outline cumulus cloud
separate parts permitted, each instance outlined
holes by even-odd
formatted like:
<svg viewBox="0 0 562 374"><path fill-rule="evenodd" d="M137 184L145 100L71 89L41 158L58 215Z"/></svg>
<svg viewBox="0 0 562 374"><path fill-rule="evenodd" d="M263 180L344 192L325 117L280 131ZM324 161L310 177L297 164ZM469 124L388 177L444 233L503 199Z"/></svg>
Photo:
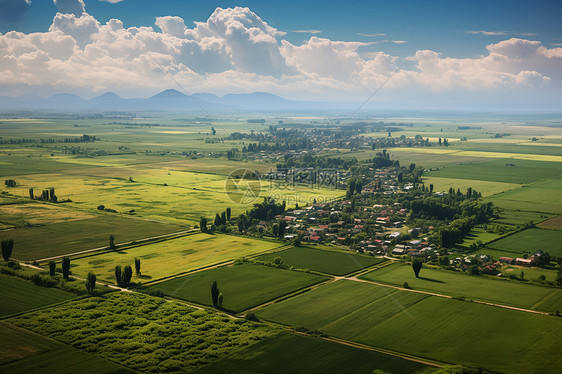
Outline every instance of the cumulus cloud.
<svg viewBox="0 0 562 374"><path fill-rule="evenodd" d="M83 0L55 0L59 9L48 31L28 34L16 32L0 34L0 86L22 93L41 89L57 92L68 90L93 94L105 91L115 91L123 95L145 95L174 86L178 82L192 92L206 91L216 93L267 91L279 94L310 99L311 93L317 97L363 97L392 76L384 90L415 90L419 92L445 92L501 90L508 92L514 88L543 87L554 84L559 88L562 77L562 48L547 48L538 41L512 38L487 46L486 54L472 58L454 58L429 50L416 51L401 70L402 59L381 51L372 51L374 42L335 41L313 35L301 44L294 44L284 39L285 33L271 26L248 8L217 8L205 22L197 22L189 28L184 19L176 16L157 17L154 27L125 27L120 20L113 19L103 24L84 11ZM394 43L405 43L399 40L385 40ZM371 51L363 51L369 44Z"/></svg>
<svg viewBox="0 0 562 374"><path fill-rule="evenodd" d="M305 29L303 30L294 30L291 32L298 33L302 33L317 34L323 32L320 30L309 29Z"/></svg>

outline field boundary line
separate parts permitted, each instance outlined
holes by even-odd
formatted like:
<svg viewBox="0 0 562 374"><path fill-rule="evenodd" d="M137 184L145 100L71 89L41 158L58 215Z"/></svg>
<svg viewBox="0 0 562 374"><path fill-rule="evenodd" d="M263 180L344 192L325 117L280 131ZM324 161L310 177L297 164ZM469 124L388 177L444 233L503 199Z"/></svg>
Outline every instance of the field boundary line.
<svg viewBox="0 0 562 374"><path fill-rule="evenodd" d="M559 289L555 289L550 293L548 293L548 294L544 296L534 304L530 307L532 308L537 306L541 304L545 301L552 297L555 293L556 294Z"/></svg>

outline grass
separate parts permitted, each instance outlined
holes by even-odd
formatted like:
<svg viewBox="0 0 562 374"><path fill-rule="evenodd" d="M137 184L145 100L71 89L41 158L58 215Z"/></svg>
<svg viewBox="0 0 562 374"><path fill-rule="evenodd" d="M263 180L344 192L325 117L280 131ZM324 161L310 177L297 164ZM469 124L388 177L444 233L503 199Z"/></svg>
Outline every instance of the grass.
<svg viewBox="0 0 562 374"><path fill-rule="evenodd" d="M531 228L506 237L491 243L488 246L495 249L517 253L521 254L526 252L531 253L538 250L541 250L555 256L562 256L562 246L559 245L562 241L562 231L556 230L551 230L535 228Z"/></svg>
<svg viewBox="0 0 562 374"><path fill-rule="evenodd" d="M475 163L466 163L442 168L437 171L432 171L425 174L428 177L433 177L472 180L518 184L529 183L547 178L561 175L562 171L558 168L542 167L545 165L532 162L528 162L509 160L497 160ZM507 164L516 165L514 166L508 166ZM475 186L478 191L479 189Z"/></svg>
<svg viewBox="0 0 562 374"><path fill-rule="evenodd" d="M488 232L482 227L474 227L469 233L469 234L464 237L462 242L460 245L463 247L468 247L472 244L481 241L482 243L486 243L499 238L501 235L493 233Z"/></svg>
<svg viewBox="0 0 562 374"><path fill-rule="evenodd" d="M175 373L190 372L205 365L226 357L273 334L273 330L264 326L242 320L236 320L213 313L195 309L149 296L122 292L109 294L103 297L91 297L66 303L49 309L31 313L12 319L12 323L90 352L102 357L111 359L133 369L145 372L166 372Z"/></svg>
<svg viewBox="0 0 562 374"><path fill-rule="evenodd" d="M48 288L37 286L32 282L18 278L4 275L0 275L0 289L2 289L0 296L0 316L4 316L13 314L36 308L45 306L67 300L75 297L75 294L55 288Z"/></svg>
<svg viewBox="0 0 562 374"><path fill-rule="evenodd" d="M261 317L294 326L303 326L320 329L326 333L337 337L432 359L507 373L555 373L562 364L562 358L557 354L559 337L562 332L562 320L558 318L516 311L479 304L395 290L389 291L387 295L376 298L356 298L361 294L382 294L380 286L348 281L338 281L265 308L257 313ZM348 302L355 304L352 310L348 309Z"/></svg>
<svg viewBox="0 0 562 374"><path fill-rule="evenodd" d="M197 233L178 238L135 247L129 249L104 253L72 260L70 269L75 273L86 276L89 271L93 271L99 278L113 282L115 281L114 270L117 265L123 266L130 265L134 268L134 262L135 256L141 260L141 276L134 275L132 281L144 283L186 272L207 266L224 262L279 247L281 243L257 239L219 234Z"/></svg>
<svg viewBox="0 0 562 374"><path fill-rule="evenodd" d="M557 214L562 214L562 201L560 198L560 192L562 189L562 179L548 179L523 186L514 190L508 191L486 198L501 208L512 210L518 210Z"/></svg>
<svg viewBox="0 0 562 374"><path fill-rule="evenodd" d="M395 264L364 274L361 279L401 286L406 280L412 289L425 291L452 296L461 296L472 299L525 308L530 308L544 297L556 291L555 289L521 283L512 281L491 279L484 276L472 276L456 272L427 268L422 268L419 279L414 276L411 266L404 264Z"/></svg>
<svg viewBox="0 0 562 374"><path fill-rule="evenodd" d="M431 372L428 367L419 363L380 353L348 346L312 337L286 333L281 333L273 337L265 339L238 353L196 371L195 374L218 373L241 373L251 374L266 373L274 374L293 373L360 373L371 374L376 369L395 374L426 373Z"/></svg>
<svg viewBox="0 0 562 374"><path fill-rule="evenodd" d="M268 262L272 261L279 256L285 265L292 266L303 269L308 269L320 272L336 275L343 275L384 262L385 259L361 255L350 252L346 252L330 250L325 250L307 247L294 247L278 252L268 253L257 257L258 260Z"/></svg>
<svg viewBox="0 0 562 374"><path fill-rule="evenodd" d="M180 231L185 229L178 226L115 215L99 215L94 218L53 223L42 226L26 227L0 231L0 239L14 238L14 248L12 256L19 260L35 260L50 257L63 255L79 251L108 246L108 238L110 234L114 235L116 244Z"/></svg>
<svg viewBox="0 0 562 374"><path fill-rule="evenodd" d="M39 374L47 372L54 372L64 374L84 373L89 374L103 374L134 373L134 371L125 368L113 362L95 356L91 354L42 336L5 322L0 322L0 343L1 348L0 359L0 372L7 374Z"/></svg>
<svg viewBox="0 0 562 374"><path fill-rule="evenodd" d="M237 313L259 305L276 298L305 287L327 280L327 277L247 263L231 266L221 267L194 273L186 276L159 283L150 288L161 290L166 295L206 305L211 305L210 288L211 283L216 280L221 293L224 295L223 308Z"/></svg>
<svg viewBox="0 0 562 374"><path fill-rule="evenodd" d="M493 220L494 223L508 224L515 225L519 225L527 223L531 221L536 223L541 221L549 217L549 215L542 213L524 211L512 210L504 210L499 214L500 218Z"/></svg>

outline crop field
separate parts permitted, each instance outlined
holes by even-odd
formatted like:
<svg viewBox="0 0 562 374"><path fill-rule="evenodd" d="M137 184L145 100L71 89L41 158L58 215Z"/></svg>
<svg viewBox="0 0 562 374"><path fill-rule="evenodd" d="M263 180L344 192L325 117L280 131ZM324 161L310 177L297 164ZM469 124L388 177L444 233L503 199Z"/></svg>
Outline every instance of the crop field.
<svg viewBox="0 0 562 374"><path fill-rule="evenodd" d="M428 177L432 177L462 179L497 182L512 184L521 184L533 182L547 178L559 176L562 174L562 169L553 167L547 167L542 163L523 161L516 162L507 159L505 160L498 160L476 163L465 163L443 168L436 171L431 171L425 174ZM546 164L551 165L552 163Z"/></svg>
<svg viewBox="0 0 562 374"><path fill-rule="evenodd" d="M559 244L562 243L562 231L532 228L517 233L496 241L489 244L489 247L496 249L518 253L522 253L526 252L531 253L538 250L541 250L555 256L562 256L562 246Z"/></svg>
<svg viewBox="0 0 562 374"><path fill-rule="evenodd" d="M504 210L499 213L499 218L493 220L494 223L508 224L515 225L519 225L527 223L531 221L535 223L540 222L552 216L547 214L535 212L522 211L514 210ZM542 228L544 226L538 225Z"/></svg>
<svg viewBox="0 0 562 374"><path fill-rule="evenodd" d="M63 207L52 204L30 203L18 204L0 205L0 222L12 226L27 226L40 225L94 218L96 215L72 209L68 209Z"/></svg>
<svg viewBox="0 0 562 374"><path fill-rule="evenodd" d="M282 243L264 240L218 234L196 233L179 238L167 240L131 248L125 250L113 251L72 260L71 265L71 272L85 276L92 270L99 278L113 282L115 281L114 270L116 265L124 266L129 265L133 266L135 257L141 259L141 276L134 275L132 281L145 283L177 274L186 272L210 265L216 264L273 249L282 245Z"/></svg>
<svg viewBox="0 0 562 374"><path fill-rule="evenodd" d="M540 224L536 225L541 228L548 229L553 229L562 230L562 216L559 216L552 218L542 222Z"/></svg>
<svg viewBox="0 0 562 374"><path fill-rule="evenodd" d="M211 305L210 288L211 283L216 280L219 288L224 297L223 308L237 313L259 305L276 298L295 291L329 279L323 276L247 263L224 267L220 267L198 272L182 277L156 284L150 288L159 290L168 296L187 300L206 305Z"/></svg>
<svg viewBox="0 0 562 374"><path fill-rule="evenodd" d="M406 280L412 289L425 291L457 297L463 296L469 299L480 300L525 308L530 308L544 298L558 291L555 289L521 283L516 281L491 279L484 276L475 276L449 271L427 268L422 268L419 279L415 277L411 266L404 264L392 264L365 274L359 278L398 286L402 286ZM562 303L549 311L554 312L557 308L562 308Z"/></svg>
<svg viewBox="0 0 562 374"><path fill-rule="evenodd" d="M120 213L128 213L133 210L135 215L149 219L194 225L199 222L201 216L213 217L215 213L223 211L230 206L234 215L241 214L268 195L279 201L285 200L288 206L312 204L314 200L321 201L334 199L344 195L344 191L326 188L312 189L306 187L282 188L275 184L270 185L267 181L244 181L237 189L228 184L229 179L225 175L186 171L175 171L164 164L155 168L138 165L127 168L100 168L63 174L31 174L15 178L19 186L10 188L4 186L0 188L15 195L23 197L28 197L28 188L33 187L38 193L43 189L53 186L59 199L71 199L70 206L93 212L100 205L116 210ZM239 168L231 170L237 175L242 175L244 171ZM207 170L203 164L202 169Z"/></svg>
<svg viewBox="0 0 562 374"><path fill-rule="evenodd" d="M0 230L0 236L2 240L8 238L14 239L14 248L12 257L21 260L34 260L63 255L89 249L108 246L108 235L113 234L115 238L115 243L121 243L181 231L186 229L175 225L113 215L97 215L93 218L67 221L31 227L22 227L11 230Z"/></svg>
<svg viewBox="0 0 562 374"><path fill-rule="evenodd" d="M228 356L275 333L271 328L242 320L236 320L213 313L194 309L149 296L122 292L115 292L102 297L94 297L73 301L45 310L34 312L9 320L14 324L96 354L101 357L110 358L130 368L146 372L164 372L179 373L191 371L217 360Z"/></svg>
<svg viewBox="0 0 562 374"><path fill-rule="evenodd" d="M257 260L268 262L272 261L279 256L285 265L292 266L302 269L306 269L336 275L343 275L384 262L387 259L361 255L350 252L317 249L308 247L294 247L277 252L269 253L257 257Z"/></svg>
<svg viewBox="0 0 562 374"><path fill-rule="evenodd" d="M448 178L430 176L426 177L424 176L423 180L426 186L433 184L435 192L447 192L451 187L456 190L459 187L464 193L468 187L470 187L479 192L484 196L490 196L502 192L518 188L519 185L511 183L465 179Z"/></svg>
<svg viewBox="0 0 562 374"><path fill-rule="evenodd" d="M549 269L537 267L531 267L515 265L505 265L501 267L501 271L503 275L508 275L513 274L520 278L522 270L524 273L524 279L529 280L537 280L541 275L545 275L545 280L554 282L558 272L554 269ZM504 252L504 255L508 255L508 254ZM556 307L553 309L551 310L556 310ZM549 293L551 295L554 293ZM551 296L546 296L550 298ZM559 305L562 306L562 304Z"/></svg>
<svg viewBox="0 0 562 374"><path fill-rule="evenodd" d="M520 187L514 190L507 191L488 198L488 199L501 208L512 210L519 210L558 214L562 214L562 201L560 198L560 192L562 189L562 179L549 179L532 183L528 185Z"/></svg>
<svg viewBox="0 0 562 374"><path fill-rule="evenodd" d="M265 339L244 350L222 360L196 371L195 374L234 373L256 374L261 373L281 374L290 372L295 373L330 373L328 372L354 374L358 373L370 374L377 369L386 373L401 374L430 373L434 371L419 363L367 350L352 347L312 337L286 333L281 333L273 337Z"/></svg>
<svg viewBox="0 0 562 374"><path fill-rule="evenodd" d="M350 340L429 358L510 373L555 373L562 363L562 358L556 354L558 337L562 330L562 322L559 318L514 311L485 305L402 291L389 291L386 298L364 299L362 303L355 301L353 310L349 311L347 301L353 301L361 288L370 288L372 293L382 294L379 286L347 281L339 281L273 305L268 306L258 313L261 317L294 326L305 326L309 328L318 328L328 334ZM513 325L518 326L517 339L513 339ZM538 355L544 359L539 362L532 358ZM351 283L346 287L339 286L341 282ZM314 318L321 313L322 318Z"/></svg>
<svg viewBox="0 0 562 374"><path fill-rule="evenodd" d="M103 374L134 373L134 371L125 368L113 362L98 357L94 355L80 350L5 322L0 322L0 372L7 374L39 374L47 372L55 372L65 374L83 373L88 374Z"/></svg>
<svg viewBox="0 0 562 374"><path fill-rule="evenodd" d="M0 289L2 289L0 296L0 316L4 316L13 314L36 308L45 306L70 299L77 296L73 293L64 291L56 288L48 288L36 286L33 282L14 277L5 275L0 275Z"/></svg>

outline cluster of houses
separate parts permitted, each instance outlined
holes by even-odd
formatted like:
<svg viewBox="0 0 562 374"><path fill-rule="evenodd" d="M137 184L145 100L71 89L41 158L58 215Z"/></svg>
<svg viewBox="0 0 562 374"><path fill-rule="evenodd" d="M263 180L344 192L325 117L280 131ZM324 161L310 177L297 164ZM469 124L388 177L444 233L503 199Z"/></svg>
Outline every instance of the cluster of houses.
<svg viewBox="0 0 562 374"><path fill-rule="evenodd" d="M532 255L527 257L528 258L519 257L515 258L509 257L504 256L499 258L499 261L506 264L512 264L524 266L532 266L539 262L540 257L544 254L541 250L537 250L539 251L535 251Z"/></svg>

